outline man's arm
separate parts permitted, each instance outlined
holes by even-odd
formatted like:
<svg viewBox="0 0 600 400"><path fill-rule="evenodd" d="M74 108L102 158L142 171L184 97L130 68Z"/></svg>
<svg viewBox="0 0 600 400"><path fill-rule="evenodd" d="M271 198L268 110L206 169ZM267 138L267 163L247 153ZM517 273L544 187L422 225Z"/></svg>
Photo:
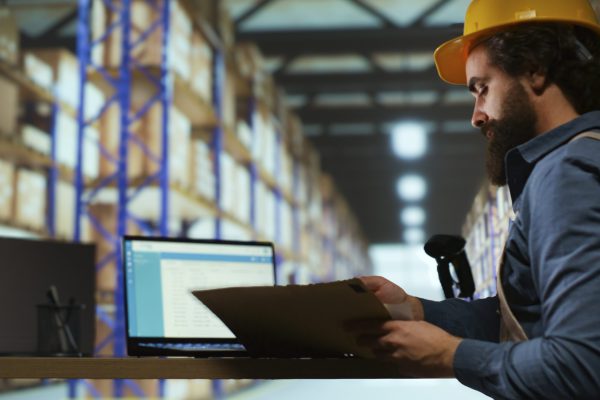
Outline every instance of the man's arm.
<svg viewBox="0 0 600 400"><path fill-rule="evenodd" d="M497 297L482 299L469 302L458 299L450 299L439 302L424 299L420 299L424 313L424 320L441 328L453 335L458 337L475 339L487 341L498 342L499 338L499 324L498 301Z"/></svg>

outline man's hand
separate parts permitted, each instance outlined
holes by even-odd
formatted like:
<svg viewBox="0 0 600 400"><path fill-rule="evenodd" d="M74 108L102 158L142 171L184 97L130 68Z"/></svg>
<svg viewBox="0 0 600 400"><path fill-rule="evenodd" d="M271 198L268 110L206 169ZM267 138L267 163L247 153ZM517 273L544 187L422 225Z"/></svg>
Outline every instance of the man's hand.
<svg viewBox="0 0 600 400"><path fill-rule="evenodd" d="M378 299L385 305L402 305L406 304L410 305L410 309L412 314L412 320L423 320L424 314L421 301L415 297L408 295L403 289L392 282L380 276L366 276L359 278L369 290L373 292Z"/></svg>
<svg viewBox="0 0 600 400"><path fill-rule="evenodd" d="M454 377L453 366L454 355L461 339L453 336L436 326L423 321L388 321L384 322L376 321L357 321L349 325L349 330L357 334L357 344L371 349L376 357L382 359L390 361L397 361L400 368L400 374L411 377Z"/></svg>

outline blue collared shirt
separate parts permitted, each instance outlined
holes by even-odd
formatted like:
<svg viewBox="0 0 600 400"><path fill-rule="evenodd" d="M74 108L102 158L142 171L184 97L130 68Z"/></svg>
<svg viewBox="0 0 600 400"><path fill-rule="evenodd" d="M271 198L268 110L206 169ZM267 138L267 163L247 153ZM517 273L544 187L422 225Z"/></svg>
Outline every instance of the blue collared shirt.
<svg viewBox="0 0 600 400"><path fill-rule="evenodd" d="M600 141L589 138L571 139L581 132L600 129L600 110L585 114L510 151L506 159L508 183L516 216L507 240L502 279L507 301L530 340L518 343L508 342L498 343L499 321L497 297L469 302L454 299L438 302L423 300L425 319L464 339L458 347L454 361L454 368L457 379L464 384L495 398L518 399L522 398L567 399L600 398Z"/></svg>

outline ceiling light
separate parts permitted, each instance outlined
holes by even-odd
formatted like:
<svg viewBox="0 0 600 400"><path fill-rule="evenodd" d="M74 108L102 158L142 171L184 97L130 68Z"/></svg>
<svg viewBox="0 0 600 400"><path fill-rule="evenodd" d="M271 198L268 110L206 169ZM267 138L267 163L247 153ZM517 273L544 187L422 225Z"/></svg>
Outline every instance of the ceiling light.
<svg viewBox="0 0 600 400"><path fill-rule="evenodd" d="M408 244L420 244L424 243L425 234L424 233L422 229L418 228L409 228L404 231L404 241Z"/></svg>
<svg viewBox="0 0 600 400"><path fill-rule="evenodd" d="M393 128L391 133L392 147L395 154L399 157L406 160L412 160L417 159L423 156L427 149L427 133L425 128L422 124L413 122L405 122L397 125Z"/></svg>
<svg viewBox="0 0 600 400"><path fill-rule="evenodd" d="M413 227L417 226L421 226L425 222L426 216L425 211L420 207L412 206L406 208L402 211L400 216L401 218L401 222L406 226Z"/></svg>
<svg viewBox="0 0 600 400"><path fill-rule="evenodd" d="M397 185L397 191L400 198L405 201L410 202L422 200L426 194L427 190L427 185L425 180L421 176L413 174L403 176L398 180Z"/></svg>

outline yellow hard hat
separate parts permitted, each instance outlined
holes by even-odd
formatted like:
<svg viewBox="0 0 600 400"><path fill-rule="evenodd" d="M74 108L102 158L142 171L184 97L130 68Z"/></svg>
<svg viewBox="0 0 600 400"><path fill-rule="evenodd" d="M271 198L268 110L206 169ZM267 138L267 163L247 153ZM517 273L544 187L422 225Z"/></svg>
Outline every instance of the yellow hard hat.
<svg viewBox="0 0 600 400"><path fill-rule="evenodd" d="M465 64L470 47L473 43L482 37L498 31L507 26L528 22L559 22L583 26L588 28L600 34L600 25L593 9L587 0L473 0L467 9L464 26L464 34L439 46L434 53L434 59L439 76L448 83L462 85L466 84Z"/></svg>

